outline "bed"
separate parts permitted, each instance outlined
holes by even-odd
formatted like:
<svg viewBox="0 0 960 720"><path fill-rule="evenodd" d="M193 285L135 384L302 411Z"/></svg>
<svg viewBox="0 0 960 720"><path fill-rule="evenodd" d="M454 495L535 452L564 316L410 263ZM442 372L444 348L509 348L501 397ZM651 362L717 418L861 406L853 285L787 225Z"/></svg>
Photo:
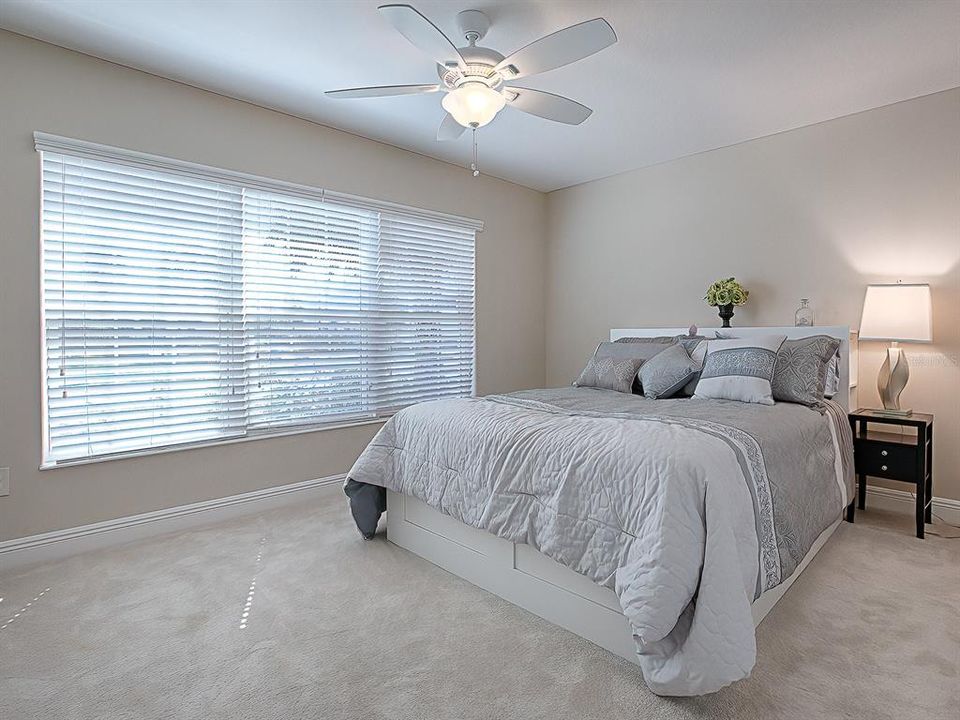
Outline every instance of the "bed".
<svg viewBox="0 0 960 720"><path fill-rule="evenodd" d="M848 422L849 330L845 327L789 328L735 328L738 337L780 334L792 339L818 334L839 339L840 393L818 410L788 403L766 406L720 400L656 400L589 388L561 388L422 404L400 412L386 424L348 474L355 487L386 488L386 538L441 567L640 666L647 685L659 695L694 695L712 692L749 675L756 658L754 630L832 535L853 498ZM612 329L610 339L685 334L685 329Z"/></svg>

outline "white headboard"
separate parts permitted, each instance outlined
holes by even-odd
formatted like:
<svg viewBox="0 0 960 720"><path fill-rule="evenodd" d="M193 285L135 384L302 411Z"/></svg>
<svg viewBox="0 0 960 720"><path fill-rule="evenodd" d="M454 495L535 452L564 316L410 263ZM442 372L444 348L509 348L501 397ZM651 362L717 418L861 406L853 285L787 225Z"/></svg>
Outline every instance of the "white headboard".
<svg viewBox="0 0 960 720"><path fill-rule="evenodd" d="M850 369L851 358L850 345L851 334L848 326L826 326L790 327L744 327L722 328L698 328L698 334L713 340L716 331L728 334L732 337L744 338L766 335L785 335L789 340L816 335L825 335L839 339L841 343L839 350L840 360L840 390L833 399L848 412L850 411L850 394L848 390L851 386ZM636 328L632 329L611 329L610 340L614 341L623 337L647 337L687 335L690 328Z"/></svg>

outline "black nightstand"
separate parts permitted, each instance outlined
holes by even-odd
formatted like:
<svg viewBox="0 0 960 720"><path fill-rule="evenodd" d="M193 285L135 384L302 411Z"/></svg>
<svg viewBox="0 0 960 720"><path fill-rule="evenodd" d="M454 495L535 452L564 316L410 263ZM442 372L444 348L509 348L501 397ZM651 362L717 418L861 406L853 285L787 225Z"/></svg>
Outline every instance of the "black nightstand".
<svg viewBox="0 0 960 720"><path fill-rule="evenodd" d="M893 417L872 409L859 409L848 414L854 438L855 470L858 480L858 508L865 509L866 475L913 484L916 489L916 525L918 538L924 538L924 522L931 522L932 475L933 415L917 413L901 417ZM917 435L868 430L868 423L914 428ZM852 507L848 512L848 520L852 520Z"/></svg>

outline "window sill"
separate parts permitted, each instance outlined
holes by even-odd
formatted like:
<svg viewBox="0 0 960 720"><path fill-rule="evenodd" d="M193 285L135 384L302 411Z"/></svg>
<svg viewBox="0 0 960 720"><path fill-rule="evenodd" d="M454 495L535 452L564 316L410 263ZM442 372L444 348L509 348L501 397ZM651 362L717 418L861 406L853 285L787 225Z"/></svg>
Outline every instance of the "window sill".
<svg viewBox="0 0 960 720"><path fill-rule="evenodd" d="M384 423L394 414L390 413L374 417L368 417L352 420L285 430L255 432L247 435L199 442L157 447L77 459L41 463L39 470L44 471L149 456L261 440Z"/></svg>

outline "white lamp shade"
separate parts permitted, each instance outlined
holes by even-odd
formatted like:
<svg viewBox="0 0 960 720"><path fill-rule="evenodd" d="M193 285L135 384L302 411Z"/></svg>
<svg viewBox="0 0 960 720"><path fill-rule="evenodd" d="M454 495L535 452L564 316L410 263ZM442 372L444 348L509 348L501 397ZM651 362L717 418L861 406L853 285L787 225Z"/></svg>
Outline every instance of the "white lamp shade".
<svg viewBox="0 0 960 720"><path fill-rule="evenodd" d="M864 301L859 336L859 340L876 340L906 342L932 342L932 317L930 287L926 284L896 284L894 285L868 285Z"/></svg>
<svg viewBox="0 0 960 720"><path fill-rule="evenodd" d="M505 105L505 99L502 93L496 91L481 82L468 82L449 92L442 100L442 105L445 110L450 113L459 124L465 127L472 128L482 127L490 122Z"/></svg>

